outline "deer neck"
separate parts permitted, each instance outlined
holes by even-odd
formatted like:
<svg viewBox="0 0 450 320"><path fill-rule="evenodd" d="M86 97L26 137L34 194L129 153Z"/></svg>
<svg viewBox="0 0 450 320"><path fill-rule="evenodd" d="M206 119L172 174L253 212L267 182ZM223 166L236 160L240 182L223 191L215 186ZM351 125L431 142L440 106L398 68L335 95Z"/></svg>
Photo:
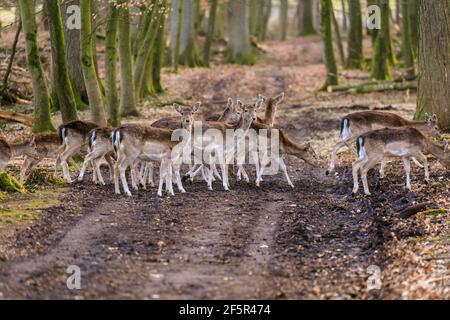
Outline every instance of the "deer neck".
<svg viewBox="0 0 450 320"><path fill-rule="evenodd" d="M429 139L427 139L424 143L426 151L427 151L436 157L437 159L442 160L449 160L449 153L444 150L443 149L440 145L434 142Z"/></svg>
<svg viewBox="0 0 450 320"><path fill-rule="evenodd" d="M412 127L416 129L421 130L426 129L427 123L422 121L408 121L408 126Z"/></svg>

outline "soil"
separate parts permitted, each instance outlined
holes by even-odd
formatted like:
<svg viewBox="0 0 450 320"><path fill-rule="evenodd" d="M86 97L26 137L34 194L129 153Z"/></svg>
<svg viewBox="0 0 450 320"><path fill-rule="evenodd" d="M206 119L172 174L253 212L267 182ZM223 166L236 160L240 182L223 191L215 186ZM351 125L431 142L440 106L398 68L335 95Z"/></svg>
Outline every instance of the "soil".
<svg viewBox="0 0 450 320"><path fill-rule="evenodd" d="M225 192L217 181L213 191L208 191L205 182L184 183L187 193L157 198L155 190L133 192L133 197L113 195L113 185L95 186L88 174L83 183L74 183L61 195L59 204L42 210L42 217L30 225L12 227L0 239L0 297L8 299L23 298L87 299L92 298L185 299L357 299L450 298L449 256L450 226L448 215L420 213L406 219L400 218L399 211L419 203L429 202L429 208L447 208L449 174L437 163L432 160L431 183L425 185L421 168L413 167L413 192L404 189L405 178L398 160L387 166L387 177L381 180L375 170L370 173L369 181L373 195L351 197L351 153L345 152L340 155L335 176L326 176L324 168L331 148L338 138L339 119L347 113L359 110L385 109L410 117L414 111L415 93L399 92L358 95L315 93L324 78L320 38L311 38L267 43L257 65L252 67L221 65L208 69L181 70L179 74L164 73L163 80L168 92L164 100L181 99L185 101L218 101L230 96L251 102L259 92L269 96L285 91L287 96L277 114L277 123L296 141L311 142L324 165L316 169L296 158L288 157L287 164L295 189L290 188L281 173L266 177L260 188L232 178L231 191ZM170 107L154 109L144 104L141 108L143 118L126 120L148 122L160 117L174 114ZM68 290L66 269L73 264L81 268L81 290ZM360 82L365 73L340 70L340 76L344 83ZM381 287L377 290L370 287L373 266L381 271Z"/></svg>

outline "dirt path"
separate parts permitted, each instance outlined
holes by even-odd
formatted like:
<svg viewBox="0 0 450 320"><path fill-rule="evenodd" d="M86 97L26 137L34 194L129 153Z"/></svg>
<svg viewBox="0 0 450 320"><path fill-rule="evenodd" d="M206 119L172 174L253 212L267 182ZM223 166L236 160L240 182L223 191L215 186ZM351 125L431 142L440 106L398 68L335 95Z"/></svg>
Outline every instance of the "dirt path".
<svg viewBox="0 0 450 320"><path fill-rule="evenodd" d="M446 207L450 192L446 187L449 177L438 168L432 168L433 185L425 186L420 182L424 174L414 167L416 194L403 191L403 174L399 166L388 166L387 179L379 181L376 171L368 178L374 192L372 197L349 197L351 189L350 157L346 155L338 163L336 176L325 177L323 168L312 168L299 159L289 157L287 163L295 189L289 187L281 174L266 177L260 188L232 179L232 190L226 193L217 182L213 192L207 190L206 184L199 181L185 187L188 192L171 197L156 198L155 190L134 192L132 197L114 196L112 184L102 187L91 184L89 174L84 183L71 184L70 191L62 196L61 205L44 210L44 216L29 228L22 228L7 237L0 247L0 298L52 298L229 299L298 299L311 298L342 299L361 298L448 297L448 291L434 295L423 293L431 288L417 283L430 277L439 279L448 267L444 262L437 264L422 258L431 251L444 255L449 243L439 240L439 251L435 247L437 237L450 240L450 224L442 217L420 217L401 222L397 212L404 207L431 200L437 207ZM340 116L352 111L374 109L390 110L408 116L414 111L414 97L402 93L370 94L359 96L316 94L313 90L321 84L325 71L321 62L321 43L319 37L271 44L259 65L248 67L223 65L210 69L183 70L179 75L166 74L163 79L168 89L167 99L200 100L204 101L221 100L229 96L251 101L259 92L270 96L285 90L287 99L279 109L277 122L295 141L310 141L324 161L337 137ZM370 274L367 269L371 265L379 266L383 273L383 290L368 292L366 282ZM81 290L68 290L66 268L74 264L81 269ZM171 109L147 109L142 109L146 121L171 114ZM340 75L346 82L361 81L362 73L342 71Z"/></svg>

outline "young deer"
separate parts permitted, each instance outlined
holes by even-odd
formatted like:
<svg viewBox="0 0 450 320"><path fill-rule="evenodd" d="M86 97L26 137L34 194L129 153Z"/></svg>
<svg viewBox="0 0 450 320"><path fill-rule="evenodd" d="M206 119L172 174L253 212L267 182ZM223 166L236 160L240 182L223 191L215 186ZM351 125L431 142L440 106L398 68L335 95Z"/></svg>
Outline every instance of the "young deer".
<svg viewBox="0 0 450 320"><path fill-rule="evenodd" d="M26 180L27 171L41 162L45 158L58 158L61 147L56 133L40 133L32 136L32 138L20 143L12 143L10 144L6 141L0 138L0 170L4 170L9 161L13 158L16 157L24 156L24 160L21 167L20 174L20 182L23 184ZM55 167L55 175L56 173L56 165Z"/></svg>
<svg viewBox="0 0 450 320"><path fill-rule="evenodd" d="M175 153L173 148L181 144L177 141L172 141L172 136L173 130L164 128L157 128L136 124L128 124L115 129L112 136L113 145L117 155L117 159L114 176L116 194L120 194L119 183L119 176L124 190L127 195L131 196L125 174L125 170L132 165L138 160L145 161L160 162L160 177L158 191L158 196L162 196L162 187L165 180L167 190L170 194L174 194L172 186L172 166L175 173L178 188L180 192L185 192L181 181L180 172L180 163L178 158L181 154L182 148L177 149ZM182 117L182 128L186 130L188 134L187 139L182 141L183 146L190 143L191 132L194 121L193 115L200 108L200 103L197 103L191 107L184 107L174 104L176 111L180 113Z"/></svg>
<svg viewBox="0 0 450 320"><path fill-rule="evenodd" d="M219 115L203 115L203 121L221 122L231 124L231 123L235 123L239 121L241 114L241 110L235 105L234 104L232 98L228 98L227 101L227 106L225 110Z"/></svg>
<svg viewBox="0 0 450 320"><path fill-rule="evenodd" d="M331 155L331 160L326 175L330 174L334 171L337 152L345 145L351 150L350 142L358 136L367 132L378 129L392 127L402 127L409 126L417 129L428 135L438 137L440 134L437 119L435 115L432 117L426 115L426 122L416 121L410 121L392 113L377 111L364 111L350 114L344 117L341 122L340 136L341 141L335 145ZM383 162L380 172L383 174L384 164ZM421 166L414 158L413 160L417 165Z"/></svg>
<svg viewBox="0 0 450 320"><path fill-rule="evenodd" d="M89 132L93 129L98 127L98 125L94 123L86 121L75 120L63 125L59 126L58 131L58 135L60 139L60 143L64 146L64 150L57 161L56 166L60 164L63 170L63 175L66 182L71 183L72 181L70 176L68 167L67 160L77 154L86 153L88 148L89 140ZM96 177L96 170L94 170L94 180Z"/></svg>
<svg viewBox="0 0 450 320"><path fill-rule="evenodd" d="M111 136L114 129L110 127L98 127L90 131L88 135L88 139L89 151L85 157L83 164L78 177L78 181L82 181L86 170L89 163L94 163L94 169L93 169L97 176L99 184L105 185L103 178L100 171L100 160L104 157L111 170L110 175L111 179L113 179L113 172L114 162L113 158L114 154L114 150L111 141Z"/></svg>
<svg viewBox="0 0 450 320"><path fill-rule="evenodd" d="M284 174L289 185L293 188L295 188L288 174L286 165L284 159L286 155L292 155L316 167L317 165L318 157L312 148L309 143L305 144L299 144L290 139L283 129L278 129L279 134L278 139L279 139L278 143L279 147L278 153L272 152L271 148L272 142L272 127L269 125L256 122L252 124L252 128L259 134L260 130L266 130L268 135L267 142L267 149L263 150L258 150L263 146L259 145L255 149L249 152L257 153L257 161L259 161L259 167L257 164L256 176L257 174L256 184L259 188L265 167L272 161L278 164ZM243 167L240 169L244 177L248 176ZM271 155L268 155L269 151Z"/></svg>
<svg viewBox="0 0 450 320"><path fill-rule="evenodd" d="M410 168L410 157L416 157L424 160L425 172L425 180L429 181L429 172L426 154L433 154L445 167L450 168L450 162L447 143L445 146L438 145L424 135L420 130L410 127L400 127L398 128L384 128L368 132L359 136L356 141L356 145L358 154L358 158L353 164L352 170L354 186L353 189L353 194L357 193L359 188L358 179L358 171L362 179L365 194L370 195L367 179L367 172L378 163L382 162L385 157L391 157L402 158L406 175L406 188L411 191Z"/></svg>
<svg viewBox="0 0 450 320"><path fill-rule="evenodd" d="M259 117L258 118L257 122L267 125L270 127L274 126L276 112L279 104L282 102L285 96L284 92L282 92L282 93L274 97L269 98L266 102L266 106L264 119ZM265 99L262 95L257 96L260 98L264 98Z"/></svg>

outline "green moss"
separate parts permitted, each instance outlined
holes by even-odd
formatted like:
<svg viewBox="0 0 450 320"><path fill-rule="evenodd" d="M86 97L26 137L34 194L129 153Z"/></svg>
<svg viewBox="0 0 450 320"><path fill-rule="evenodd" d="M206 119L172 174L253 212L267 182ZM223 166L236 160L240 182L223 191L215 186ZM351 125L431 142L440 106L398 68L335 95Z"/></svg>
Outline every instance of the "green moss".
<svg viewBox="0 0 450 320"><path fill-rule="evenodd" d="M22 193L22 194L26 193L26 191L24 187L12 176L5 172L1 172L0 175L0 190L2 191L14 193Z"/></svg>
<svg viewBox="0 0 450 320"><path fill-rule="evenodd" d="M29 189L33 189L37 186L46 186L61 185L65 184L63 179L58 177L55 177L53 173L41 168L34 168L29 175L25 183L25 186Z"/></svg>
<svg viewBox="0 0 450 320"><path fill-rule="evenodd" d="M12 209L0 208L0 224L18 224L18 223L30 221L35 220L40 213L36 211L28 210L18 210Z"/></svg>
<svg viewBox="0 0 450 320"><path fill-rule="evenodd" d="M442 208L438 209L430 209L419 213L427 216L431 216L435 217L447 214L447 210Z"/></svg>

